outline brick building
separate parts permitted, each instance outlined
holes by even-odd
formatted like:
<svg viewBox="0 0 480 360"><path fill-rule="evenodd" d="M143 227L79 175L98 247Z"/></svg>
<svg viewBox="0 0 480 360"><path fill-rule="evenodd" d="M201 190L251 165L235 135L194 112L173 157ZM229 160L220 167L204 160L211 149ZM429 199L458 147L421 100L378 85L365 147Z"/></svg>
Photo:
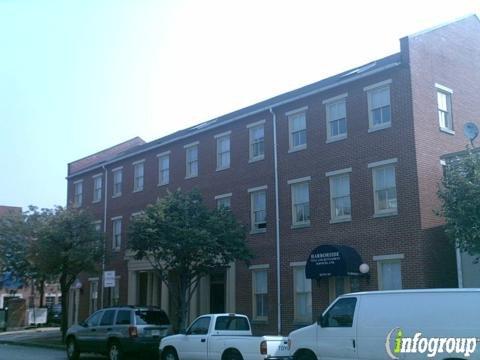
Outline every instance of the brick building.
<svg viewBox="0 0 480 360"><path fill-rule="evenodd" d="M441 155L463 149L467 142L462 135L463 124L480 116L480 21L475 15L403 38L400 42L400 52L148 143L137 138L68 165L68 201L73 206L89 207L97 217L99 230L106 231L108 255L105 270L116 270L116 287L102 290L100 274L92 274L81 279L81 287L72 290L82 319L103 303L157 304L169 310L169 295L146 262L133 260L125 250L127 226L130 218L170 190L199 188L209 206L228 206L250 230L246 240L256 256L249 267L241 263L234 264L227 270L203 279L191 308L192 316L205 312L234 311L250 315L257 333L287 333L294 328L310 322L339 294L347 291L404 288L457 287L455 252L442 234L442 220L433 213L439 206L435 191L442 175ZM307 279L304 272L307 261L332 254L347 262L353 257L354 270L326 272L321 267L329 264L319 262L315 278ZM331 245L330 252L309 256L320 245ZM360 275L356 269L361 262L370 267L368 275Z"/></svg>

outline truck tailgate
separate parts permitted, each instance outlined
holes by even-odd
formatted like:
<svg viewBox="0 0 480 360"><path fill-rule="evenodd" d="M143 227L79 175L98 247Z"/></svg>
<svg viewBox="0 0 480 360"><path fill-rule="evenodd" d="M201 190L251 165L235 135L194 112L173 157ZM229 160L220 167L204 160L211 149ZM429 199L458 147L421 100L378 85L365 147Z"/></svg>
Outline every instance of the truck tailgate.
<svg viewBox="0 0 480 360"><path fill-rule="evenodd" d="M288 344L288 337L272 336L264 336L261 338L267 342L267 357L280 358L280 357L285 358L289 357L290 355Z"/></svg>

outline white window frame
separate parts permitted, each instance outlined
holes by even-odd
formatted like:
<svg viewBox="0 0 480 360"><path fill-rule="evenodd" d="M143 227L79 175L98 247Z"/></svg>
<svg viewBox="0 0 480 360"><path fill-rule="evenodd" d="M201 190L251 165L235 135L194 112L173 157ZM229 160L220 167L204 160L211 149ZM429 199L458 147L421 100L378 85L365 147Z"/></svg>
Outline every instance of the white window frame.
<svg viewBox="0 0 480 360"><path fill-rule="evenodd" d="M112 224L112 250L117 251L121 250L122 236L122 221L123 217L122 216L118 216L118 217L111 218ZM120 224L119 229L119 233L117 233L116 224L118 223Z"/></svg>
<svg viewBox="0 0 480 360"><path fill-rule="evenodd" d="M249 131L249 163L254 162L262 160L265 158L265 120L263 120L250 124L248 124L247 127ZM263 132L263 136L261 141L256 141L255 143L253 137L254 131L262 128ZM259 143L263 143L263 152L255 157L254 154L253 149L256 144L261 144Z"/></svg>
<svg viewBox="0 0 480 360"><path fill-rule="evenodd" d="M324 100L323 103L325 105L326 117L326 126L327 138L326 143L334 142L345 139L348 137L347 103L346 103L348 92L343 94L339 95L329 99ZM337 121L342 118L336 119L331 119L331 107L342 103L344 104L345 110L345 128L346 132L335 136L331 136L331 124L333 121Z"/></svg>
<svg viewBox="0 0 480 360"><path fill-rule="evenodd" d="M269 302L268 281L269 264L264 265L254 265L249 268L252 272L252 319L255 321L259 321L264 322L268 321ZM267 316L257 316L257 303L256 298L257 294L266 295L267 311ZM261 272L266 272L266 293L262 292L263 293L257 293L256 288L256 275Z"/></svg>
<svg viewBox="0 0 480 360"><path fill-rule="evenodd" d="M330 223L348 222L352 220L352 215L344 216L336 216L336 208L334 199L333 194L333 183L337 177L348 176L349 184L349 191L348 195L350 199L350 213L352 213L351 190L351 183L350 174L352 171L352 167L343 169L329 172L326 173L326 175L329 179L330 199L330 206L331 214Z"/></svg>
<svg viewBox="0 0 480 360"><path fill-rule="evenodd" d="M230 168L231 162L231 139L230 137L231 131L230 131L220 134L214 136L216 140L216 155L217 163L216 170L219 171L224 170ZM221 152L221 144L224 140L228 142L228 150ZM229 155L225 157L228 159L225 164L222 163L223 155Z"/></svg>
<svg viewBox="0 0 480 360"><path fill-rule="evenodd" d="M199 169L199 146L198 148L199 143L197 140L196 142L189 144L188 144L184 146L185 150L186 162L185 161L186 165L185 179L189 179L191 178L198 177ZM195 149L196 151L196 159L191 161L189 159L189 153ZM196 163L196 173L191 172L192 168L193 167L191 167L193 163Z"/></svg>
<svg viewBox="0 0 480 360"><path fill-rule="evenodd" d="M290 186L291 202L291 210L292 228L310 226L310 185L311 177L309 176L307 177L290 180L287 182ZM302 221L297 221L296 216L296 206L294 196L294 188L301 185L307 185L308 197L308 220Z"/></svg>
<svg viewBox="0 0 480 360"><path fill-rule="evenodd" d="M397 167L396 165L398 161L397 157L392 159L384 160L368 164L368 168L371 169L372 182L374 201L374 217L380 217L398 215L398 202L397 179ZM381 209L383 210L378 209L377 189L376 185L375 172L376 171L387 167L393 167L394 172L395 188L395 192L397 204L396 208L388 209Z"/></svg>
<svg viewBox="0 0 480 360"><path fill-rule="evenodd" d="M391 254L393 255L388 255L374 256L373 259L377 264L378 287L379 290L384 290L383 281L382 267L381 265L385 263L398 263L400 266L400 279L401 289L403 289L402 265L402 261L405 257L404 254Z"/></svg>
<svg viewBox="0 0 480 360"><path fill-rule="evenodd" d="M117 167L119 168L112 169L112 198L120 197L122 195L123 179L123 167ZM116 175L119 175L120 181L116 183ZM116 192L116 185L119 184L120 190Z"/></svg>
<svg viewBox="0 0 480 360"><path fill-rule="evenodd" d="M157 155L158 161L158 169L159 167L158 176L158 186L168 185L170 181L170 151L168 151ZM168 166L167 168L163 168L163 160L165 160L166 158Z"/></svg>
<svg viewBox="0 0 480 360"><path fill-rule="evenodd" d="M231 207L231 201L232 193L225 193L227 194L223 194L215 196L214 198L216 201L216 206L218 210L222 205L222 202L228 199L229 203L229 206L224 208L230 209Z"/></svg>
<svg viewBox="0 0 480 360"><path fill-rule="evenodd" d="M98 203L102 200L103 184L103 174L97 174L92 177L93 183L93 198L92 202L94 203ZM97 186L99 181L100 184L98 188Z"/></svg>
<svg viewBox="0 0 480 360"><path fill-rule="evenodd" d="M259 187L249 189L248 191L250 195L250 207L251 229L251 234L258 233L262 233L266 232L268 222L267 221L267 185ZM265 210L264 208L265 216L265 227L260 228L256 226L263 223L255 223L255 212L263 210L256 210L254 207L254 197L260 193L264 193L265 199Z"/></svg>
<svg viewBox="0 0 480 360"><path fill-rule="evenodd" d="M290 111L285 114L288 119L288 126L289 146L289 153L292 152L303 150L307 148L307 113L308 107L306 106L301 108ZM305 123L305 128L300 131L305 131L305 143L293 147L293 134L292 130L293 124L295 117L303 115Z"/></svg>
<svg viewBox="0 0 480 360"><path fill-rule="evenodd" d="M372 132L388 128L390 128L392 123L392 118L391 89L391 84L393 80L390 79L374 84L368 86L363 89L367 94L368 111L369 127L368 132ZM373 92L378 91L383 89L388 89L389 97L390 117L390 121L374 126L373 123L373 118L372 113L374 109L372 107L372 96Z"/></svg>
<svg viewBox="0 0 480 360"><path fill-rule="evenodd" d="M292 266L293 286L294 310L294 323L311 323L313 311L312 310L312 284L311 279L307 279L305 276L305 282L306 288L310 287L310 291L298 292L297 293L296 274L297 271L302 271L305 275L306 262L295 262L290 264L291 268ZM299 309L298 302L298 298L299 294L306 294L307 298L307 303L310 302L310 313L303 317L298 313Z"/></svg>
<svg viewBox="0 0 480 360"><path fill-rule="evenodd" d="M74 191L73 206L76 207L81 207L83 204L83 180L78 180L74 182L73 183ZM82 191L78 191L79 188Z"/></svg>
<svg viewBox="0 0 480 360"><path fill-rule="evenodd" d="M145 161L144 159L142 160L136 161L132 163L134 172L133 191L134 192L138 192L143 191L145 183L144 184L145 178L145 169L144 165ZM141 175L137 175L137 169L141 169Z"/></svg>
<svg viewBox="0 0 480 360"><path fill-rule="evenodd" d="M455 134L453 119L452 107L452 103L453 91L449 88L442 85L436 83L435 85L437 100L437 109L438 115L439 127L441 131L450 134ZM440 109L440 105L438 101L439 92L440 93L446 96L447 106L446 112L444 109ZM440 112L446 113L446 118L449 123L446 127L442 125L440 116Z"/></svg>

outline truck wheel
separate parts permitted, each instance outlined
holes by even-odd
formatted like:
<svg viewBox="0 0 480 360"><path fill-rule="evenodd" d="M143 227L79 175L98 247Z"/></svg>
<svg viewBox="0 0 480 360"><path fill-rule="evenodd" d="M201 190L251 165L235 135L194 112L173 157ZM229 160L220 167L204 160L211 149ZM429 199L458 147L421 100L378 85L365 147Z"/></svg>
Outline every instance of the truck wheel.
<svg viewBox="0 0 480 360"><path fill-rule="evenodd" d="M109 360L123 360L124 358L123 353L119 344L117 341L111 341L108 348L108 356Z"/></svg>
<svg viewBox="0 0 480 360"><path fill-rule="evenodd" d="M227 351L222 358L222 360L243 360L243 359L240 353L236 350L229 350L231 351Z"/></svg>
<svg viewBox="0 0 480 360"><path fill-rule="evenodd" d="M176 350L170 349L166 349L162 354L162 360L178 360L177 355L175 351Z"/></svg>
<svg viewBox="0 0 480 360"><path fill-rule="evenodd" d="M75 339L72 337L71 337L67 339L66 352L67 350L67 358L70 360L78 360L80 355Z"/></svg>

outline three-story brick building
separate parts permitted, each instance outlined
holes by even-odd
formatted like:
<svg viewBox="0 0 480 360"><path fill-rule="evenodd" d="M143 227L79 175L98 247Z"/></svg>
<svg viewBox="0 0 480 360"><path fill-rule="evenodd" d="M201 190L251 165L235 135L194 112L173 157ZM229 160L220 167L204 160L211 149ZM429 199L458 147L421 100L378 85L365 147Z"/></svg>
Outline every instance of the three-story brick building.
<svg viewBox="0 0 480 360"><path fill-rule="evenodd" d="M130 218L170 190L199 188L208 206L227 206L249 229L247 240L255 255L250 267L240 263L203 279L191 307L191 316L205 312L234 311L250 315L257 332L287 333L293 328L309 322L336 296L347 291L403 288L456 287L455 252L443 235L442 220L433 213L439 206L436 193L442 174L440 155L463 149L467 143L462 134L463 123L480 117L480 21L475 15L400 39L401 51L395 54L148 143L138 138L69 164L68 179L68 200L71 206L88 207L97 216L99 230L105 231L108 252L104 270L115 270L116 287L102 289L101 274L90 274L81 279L81 289L72 290L74 308L79 310L82 319L99 306L116 303L153 304L169 309L168 292L146 262L133 260L126 250L126 230ZM367 276L355 270L361 262L370 266ZM313 279L306 278L305 267L309 261L315 275ZM317 257L327 257L327 262L314 262ZM326 270L333 261L335 270Z"/></svg>

